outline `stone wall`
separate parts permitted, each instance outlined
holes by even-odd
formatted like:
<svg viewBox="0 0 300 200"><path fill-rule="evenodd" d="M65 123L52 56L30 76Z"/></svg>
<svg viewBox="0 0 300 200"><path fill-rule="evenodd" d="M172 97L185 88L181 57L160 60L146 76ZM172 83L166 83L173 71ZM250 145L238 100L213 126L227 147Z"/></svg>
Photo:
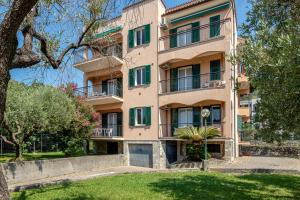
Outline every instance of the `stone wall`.
<svg viewBox="0 0 300 200"><path fill-rule="evenodd" d="M58 176L80 172L84 172L90 170L96 169L100 169L112 167L125 166L125 161L124 157L121 153L117 155L112 155L90 156L76 157L70 158L66 158L47 160L26 161L22 162L15 162L5 163L1 164L2 169L7 180L9 184L32 181L45 178Z"/></svg>
<svg viewBox="0 0 300 200"><path fill-rule="evenodd" d="M260 156L279 157L287 157L296 158L300 159L300 147L290 146L292 147L286 146L279 146L263 145L265 146L259 145L252 145L240 144L239 147L240 152L240 156Z"/></svg>

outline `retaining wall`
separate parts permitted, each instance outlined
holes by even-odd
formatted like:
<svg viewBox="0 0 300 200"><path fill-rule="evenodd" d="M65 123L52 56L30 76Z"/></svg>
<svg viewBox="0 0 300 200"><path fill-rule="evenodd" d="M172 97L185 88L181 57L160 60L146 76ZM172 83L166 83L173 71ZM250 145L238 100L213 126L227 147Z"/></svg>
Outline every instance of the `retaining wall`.
<svg viewBox="0 0 300 200"><path fill-rule="evenodd" d="M116 155L110 155L88 156L77 157L46 160L27 161L19 162L2 163L1 165L3 172L6 177L8 184L12 184L16 183L32 181L45 178L58 176L80 172L89 171L89 170L123 166L125 165L125 160L123 154Z"/></svg>
<svg viewBox="0 0 300 200"><path fill-rule="evenodd" d="M264 145L266 146L258 145L252 145L240 144L239 147L240 152L240 156L259 156L278 157L287 157L296 158L300 159L300 147L290 146L270 146Z"/></svg>

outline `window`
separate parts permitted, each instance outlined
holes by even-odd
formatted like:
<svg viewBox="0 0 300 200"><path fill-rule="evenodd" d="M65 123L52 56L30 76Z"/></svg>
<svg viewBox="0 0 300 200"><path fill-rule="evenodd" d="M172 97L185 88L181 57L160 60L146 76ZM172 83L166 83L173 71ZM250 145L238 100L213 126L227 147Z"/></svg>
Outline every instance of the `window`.
<svg viewBox="0 0 300 200"><path fill-rule="evenodd" d="M177 29L177 45L178 47L185 46L192 43L192 38L191 25L186 25L188 26L181 27Z"/></svg>
<svg viewBox="0 0 300 200"><path fill-rule="evenodd" d="M210 18L210 37L213 38L211 37L216 37L220 35L220 15L215 16L211 17Z"/></svg>
<svg viewBox="0 0 300 200"><path fill-rule="evenodd" d="M189 90L192 89L193 84L192 86L193 81L192 78L193 78L192 75L192 67L186 67L182 68L179 68L178 71L178 81L179 91Z"/></svg>
<svg viewBox="0 0 300 200"><path fill-rule="evenodd" d="M143 85L145 83L144 79L145 79L144 75L145 77L145 71L146 71L145 67L141 67L143 68L139 68L135 70L135 86Z"/></svg>
<svg viewBox="0 0 300 200"><path fill-rule="evenodd" d="M146 66L139 67L131 69L129 69L129 87L141 86L142 85L149 85L151 82L151 67L150 65L146 65Z"/></svg>
<svg viewBox="0 0 300 200"><path fill-rule="evenodd" d="M221 107L219 106L213 106L212 109L212 120L213 124L217 124L221 123Z"/></svg>
<svg viewBox="0 0 300 200"><path fill-rule="evenodd" d="M140 45L145 44L145 29L143 28L138 28L140 29L136 29L135 32L135 46L139 46Z"/></svg>
<svg viewBox="0 0 300 200"><path fill-rule="evenodd" d="M211 81L216 80L221 80L221 67L220 60L213 60L215 61L211 61L210 64L210 79Z"/></svg>
<svg viewBox="0 0 300 200"><path fill-rule="evenodd" d="M130 108L129 113L129 125L132 126L150 126L151 124L151 107L140 107L136 108Z"/></svg>
<svg viewBox="0 0 300 200"><path fill-rule="evenodd" d="M135 29L129 30L128 37L128 44L129 48L131 48L145 44L151 43L150 42L150 24L143 26Z"/></svg>
<svg viewBox="0 0 300 200"><path fill-rule="evenodd" d="M178 109L178 127L180 128L184 127L193 126L193 109L191 108L182 108Z"/></svg>

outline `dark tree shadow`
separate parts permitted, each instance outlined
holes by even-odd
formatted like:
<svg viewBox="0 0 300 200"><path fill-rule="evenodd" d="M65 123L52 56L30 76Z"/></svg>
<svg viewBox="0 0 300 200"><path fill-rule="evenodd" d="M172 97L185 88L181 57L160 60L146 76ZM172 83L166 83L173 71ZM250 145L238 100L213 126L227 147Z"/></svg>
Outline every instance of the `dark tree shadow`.
<svg viewBox="0 0 300 200"><path fill-rule="evenodd" d="M179 200L186 199L184 200L206 199L206 200L217 199L247 200L250 199L254 200L269 199L291 199L295 200L300 198L299 192L300 188L299 185L299 180L293 180L298 178L288 176L274 175L273 180L271 175L239 175L229 178L225 176L217 176L213 174L199 174L199 176L195 176L187 175L182 177L168 178L161 179L157 182L148 184L154 192L162 193L175 200ZM284 193L277 194L274 189L283 187L289 190L291 195L287 195ZM291 181L297 181L296 185L292 188L287 186ZM271 189L266 186L270 185L276 186ZM274 185L274 179L279 179ZM286 182L280 185L281 181L285 181Z"/></svg>

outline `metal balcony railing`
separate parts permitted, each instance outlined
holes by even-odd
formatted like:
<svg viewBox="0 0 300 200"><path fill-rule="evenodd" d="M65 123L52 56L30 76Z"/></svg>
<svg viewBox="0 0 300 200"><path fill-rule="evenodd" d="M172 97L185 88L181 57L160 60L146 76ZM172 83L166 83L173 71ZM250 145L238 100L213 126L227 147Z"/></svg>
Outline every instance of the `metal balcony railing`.
<svg viewBox="0 0 300 200"><path fill-rule="evenodd" d="M123 133L122 125L110 124L100 128L95 128L93 132L93 137L121 137L123 136L122 131Z"/></svg>
<svg viewBox="0 0 300 200"><path fill-rule="evenodd" d="M202 123L198 123L200 124L194 123L181 123L171 124L173 123L167 124L160 124L160 136L161 138L166 137L174 137L175 135L176 129L180 128L191 127L204 127L204 122ZM223 122L207 122L207 127L214 127L220 130L222 134L223 130Z"/></svg>
<svg viewBox="0 0 300 200"><path fill-rule="evenodd" d="M179 31L176 33L171 34L161 37L158 42L159 47L159 51L163 51L178 47L183 47L191 45L195 43L203 42L211 40L217 38L225 36L226 32L226 28L227 29L231 27L226 27L226 23L230 21L230 19L223 19L225 20L218 21L210 24L206 24L195 28L188 29L183 31ZM196 36L194 35L197 34Z"/></svg>
<svg viewBox="0 0 300 200"><path fill-rule="evenodd" d="M164 94L174 92L179 92L190 91L196 89L220 88L224 87L226 82L224 80L223 82L224 71L213 73L212 73L189 76L181 77L173 79L169 79L160 81L160 89L159 94Z"/></svg>
<svg viewBox="0 0 300 200"><path fill-rule="evenodd" d="M83 96L87 98L101 97L112 96L122 97L123 96L122 83L121 83L117 81L113 84L99 84L85 87L79 88L75 90L75 95L78 96Z"/></svg>

